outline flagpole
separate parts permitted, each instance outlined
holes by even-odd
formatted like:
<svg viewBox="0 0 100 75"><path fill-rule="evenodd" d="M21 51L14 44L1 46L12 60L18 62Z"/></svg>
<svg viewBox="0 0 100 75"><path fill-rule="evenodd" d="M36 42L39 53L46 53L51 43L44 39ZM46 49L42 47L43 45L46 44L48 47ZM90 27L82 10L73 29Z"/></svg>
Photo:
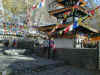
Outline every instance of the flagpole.
<svg viewBox="0 0 100 75"><path fill-rule="evenodd" d="M73 36L74 34L73 41L73 45L74 43L73 47L75 48L75 43L76 45L75 41L76 37L76 32L73 28ZM73 14L72 19L73 17L73 24L74 26L75 16L75 8L72 8Z"/></svg>

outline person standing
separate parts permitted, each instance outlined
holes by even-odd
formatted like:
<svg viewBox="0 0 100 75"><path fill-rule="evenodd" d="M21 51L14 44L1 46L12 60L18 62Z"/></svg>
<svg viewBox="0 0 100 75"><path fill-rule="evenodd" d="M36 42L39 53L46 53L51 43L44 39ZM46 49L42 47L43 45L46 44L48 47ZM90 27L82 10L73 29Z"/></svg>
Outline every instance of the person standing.
<svg viewBox="0 0 100 75"><path fill-rule="evenodd" d="M50 55L49 50L49 42L48 38L44 38L43 45L44 48L43 49L42 55L44 56L47 52L48 54L48 59L49 57L49 53Z"/></svg>
<svg viewBox="0 0 100 75"><path fill-rule="evenodd" d="M54 38L51 38L50 43L52 55L53 60L55 57L56 51L56 47L55 43Z"/></svg>
<svg viewBox="0 0 100 75"><path fill-rule="evenodd" d="M14 38L13 43L13 47L16 48L16 40Z"/></svg>

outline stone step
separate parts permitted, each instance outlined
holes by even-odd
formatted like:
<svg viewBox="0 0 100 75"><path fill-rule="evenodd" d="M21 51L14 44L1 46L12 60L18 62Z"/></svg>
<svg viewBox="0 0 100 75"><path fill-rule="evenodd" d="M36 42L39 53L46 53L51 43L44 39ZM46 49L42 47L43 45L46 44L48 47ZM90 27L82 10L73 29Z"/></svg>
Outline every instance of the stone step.
<svg viewBox="0 0 100 75"><path fill-rule="evenodd" d="M30 50L26 49L7 49L6 51L5 49L3 53L6 55L21 55L28 54L28 52L30 56Z"/></svg>

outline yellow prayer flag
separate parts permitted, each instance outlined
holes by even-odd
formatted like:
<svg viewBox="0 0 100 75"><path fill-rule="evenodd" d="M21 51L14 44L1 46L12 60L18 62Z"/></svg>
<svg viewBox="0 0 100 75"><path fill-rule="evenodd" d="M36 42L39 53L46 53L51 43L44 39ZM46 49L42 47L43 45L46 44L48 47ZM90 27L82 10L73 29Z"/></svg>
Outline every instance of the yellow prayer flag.
<svg viewBox="0 0 100 75"><path fill-rule="evenodd" d="M72 9L72 12L74 12L74 6Z"/></svg>
<svg viewBox="0 0 100 75"><path fill-rule="evenodd" d="M62 35L62 32L64 31L60 31L59 34Z"/></svg>
<svg viewBox="0 0 100 75"><path fill-rule="evenodd" d="M78 19L78 24L80 24L83 19L81 18Z"/></svg>
<svg viewBox="0 0 100 75"><path fill-rule="evenodd" d="M64 15L64 18L67 18L67 15Z"/></svg>

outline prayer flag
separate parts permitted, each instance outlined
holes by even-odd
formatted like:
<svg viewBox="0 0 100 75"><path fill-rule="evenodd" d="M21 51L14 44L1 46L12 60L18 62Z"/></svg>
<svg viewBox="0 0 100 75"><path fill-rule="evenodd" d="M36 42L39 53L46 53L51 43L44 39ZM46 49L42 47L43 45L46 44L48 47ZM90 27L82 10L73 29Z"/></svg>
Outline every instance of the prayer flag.
<svg viewBox="0 0 100 75"><path fill-rule="evenodd" d="M70 25L64 29L64 33L69 32L67 31L72 31L73 29L73 25L74 24Z"/></svg>
<svg viewBox="0 0 100 75"><path fill-rule="evenodd" d="M42 8L45 4L45 0L41 0L41 1L37 7L38 8Z"/></svg>
<svg viewBox="0 0 100 75"><path fill-rule="evenodd" d="M73 25L73 29L77 28L78 26L78 22L76 20Z"/></svg>
<svg viewBox="0 0 100 75"><path fill-rule="evenodd" d="M69 31L72 31L73 29L73 25L74 24L70 25Z"/></svg>
<svg viewBox="0 0 100 75"><path fill-rule="evenodd" d="M32 8L33 11L37 6L38 5L33 5Z"/></svg>
<svg viewBox="0 0 100 75"><path fill-rule="evenodd" d="M91 10L90 12L93 16L95 14L95 10Z"/></svg>
<svg viewBox="0 0 100 75"><path fill-rule="evenodd" d="M38 6L37 7L37 8L41 8L42 7L42 3L40 2Z"/></svg>

